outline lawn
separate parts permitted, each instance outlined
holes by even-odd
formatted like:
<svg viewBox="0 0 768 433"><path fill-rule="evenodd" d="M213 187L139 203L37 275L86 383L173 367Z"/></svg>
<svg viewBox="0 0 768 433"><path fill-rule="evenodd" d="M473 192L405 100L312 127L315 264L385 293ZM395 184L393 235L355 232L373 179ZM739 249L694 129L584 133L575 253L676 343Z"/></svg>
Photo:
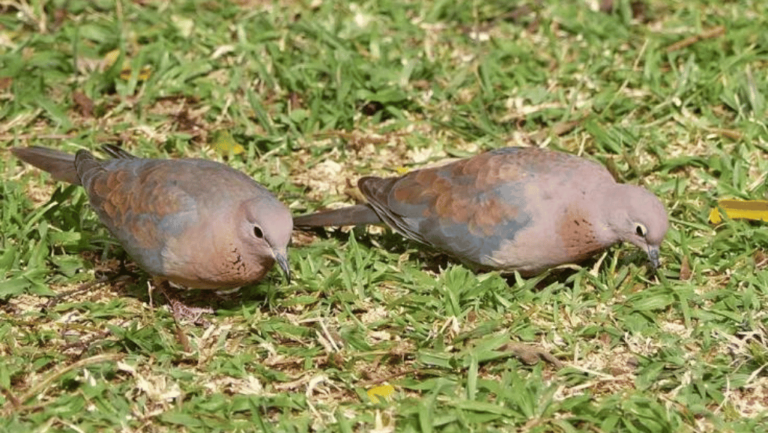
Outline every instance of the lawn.
<svg viewBox="0 0 768 433"><path fill-rule="evenodd" d="M727 219L715 225L707 218L719 199L766 199L768 164L768 3L763 1L440 1L344 2L332 0L293 1L15 0L0 2L0 366L0 431L218 431L631 432L768 431L768 228L761 222ZM363 175L395 175L446 159L506 146L544 146L603 162L621 182L643 185L658 195L668 209L671 226L661 250L662 268L654 273L641 250L628 245L616 246L589 261L530 278L473 273L460 264L380 227L295 233L289 254L294 277L289 285L276 268L261 283L233 293L190 292L186 301L215 307L202 324L175 323L163 297L148 290L149 277L134 264L98 220L81 188L65 185L12 157L8 147L38 145L73 152L83 148L97 152L101 143L114 143L139 156L159 158L197 157L223 161L267 186L296 214L357 202L356 180ZM559 362L529 362L535 350L552 354Z"/></svg>

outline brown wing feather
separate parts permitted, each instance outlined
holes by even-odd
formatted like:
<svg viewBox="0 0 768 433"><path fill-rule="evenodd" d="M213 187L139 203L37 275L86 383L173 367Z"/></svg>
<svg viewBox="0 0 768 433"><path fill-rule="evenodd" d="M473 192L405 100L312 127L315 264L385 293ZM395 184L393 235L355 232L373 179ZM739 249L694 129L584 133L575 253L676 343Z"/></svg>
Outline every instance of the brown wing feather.
<svg viewBox="0 0 768 433"><path fill-rule="evenodd" d="M96 160L88 151L79 151L75 163L92 206L102 222L121 243L129 254L143 267L152 273L162 275L162 250L170 238L180 235L188 226L196 221L196 203L184 190L176 186L173 180L168 178L170 160L119 159L104 162Z"/></svg>

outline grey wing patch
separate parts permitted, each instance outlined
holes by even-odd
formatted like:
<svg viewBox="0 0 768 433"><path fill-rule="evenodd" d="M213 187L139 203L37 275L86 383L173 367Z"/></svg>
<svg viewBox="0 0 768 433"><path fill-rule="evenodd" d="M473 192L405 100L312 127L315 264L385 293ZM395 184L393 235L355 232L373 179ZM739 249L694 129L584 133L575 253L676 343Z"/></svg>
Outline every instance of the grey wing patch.
<svg viewBox="0 0 768 433"><path fill-rule="evenodd" d="M419 228L426 243L438 249L455 256L463 262L471 265L476 268L496 268L498 261L494 259L494 253L500 250L503 243L514 242L516 235L531 226L533 219L530 213L524 209L518 209L513 213L507 213L500 218L494 215L494 211L488 209L498 206L499 199L503 199L503 195L509 195L509 191L501 187L493 191L481 194L471 201L468 205L475 208L480 216L468 222L457 222L452 217L432 218L425 218L420 221ZM505 203L520 202L516 199ZM483 216L489 216L485 221Z"/></svg>
<svg viewBox="0 0 768 433"><path fill-rule="evenodd" d="M425 244L430 244L429 240L424 237L421 228L424 218L417 218L404 216L394 212L390 209L382 207L380 204L374 204L372 201L370 204L377 213L381 220L383 221L393 229L402 235Z"/></svg>
<svg viewBox="0 0 768 433"><path fill-rule="evenodd" d="M529 226L532 221L531 215L521 207L514 204L524 203L523 190L516 182L505 182L488 191L473 190L470 194L462 191L453 184L454 188L425 188L411 183L418 179L401 178L389 179L372 179L361 183L361 189L370 200L370 204L381 218L394 230L407 237L445 252L474 267L492 267L495 263L492 257L493 252L499 250L503 240L513 240L517 233ZM433 173L421 173L421 177L440 175L438 171ZM436 181L428 185L438 185Z"/></svg>

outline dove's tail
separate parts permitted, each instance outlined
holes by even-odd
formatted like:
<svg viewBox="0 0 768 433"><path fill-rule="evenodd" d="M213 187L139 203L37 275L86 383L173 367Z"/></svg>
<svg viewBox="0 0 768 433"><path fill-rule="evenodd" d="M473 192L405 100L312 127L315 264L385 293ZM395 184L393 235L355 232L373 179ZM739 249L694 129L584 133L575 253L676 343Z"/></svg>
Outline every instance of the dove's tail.
<svg viewBox="0 0 768 433"><path fill-rule="evenodd" d="M101 147L103 151L111 156L116 159L137 159L137 157L121 148L117 146L109 144L103 144Z"/></svg>
<svg viewBox="0 0 768 433"><path fill-rule="evenodd" d="M11 152L18 158L38 168L50 173L55 180L71 183L77 185L82 185L75 163L75 155L70 154L56 150L37 146L22 148L10 148ZM105 152L114 158L119 159L133 159L137 157L116 146L108 144L103 144L102 148Z"/></svg>
<svg viewBox="0 0 768 433"><path fill-rule="evenodd" d="M366 224L382 224L381 220L371 207L367 205L356 205L338 209L319 212L294 218L294 227L301 229L330 226L342 226Z"/></svg>
<svg viewBox="0 0 768 433"><path fill-rule="evenodd" d="M23 148L11 148L11 152L18 158L38 168L50 173L54 179L78 185L81 184L75 165L75 155L47 148L34 146Z"/></svg>

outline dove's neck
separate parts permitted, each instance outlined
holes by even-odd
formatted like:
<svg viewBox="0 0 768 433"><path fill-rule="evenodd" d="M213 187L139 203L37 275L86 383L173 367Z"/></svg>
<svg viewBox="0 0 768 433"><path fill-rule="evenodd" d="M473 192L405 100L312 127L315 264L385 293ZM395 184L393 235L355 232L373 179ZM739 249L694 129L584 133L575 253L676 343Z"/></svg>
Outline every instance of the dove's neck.
<svg viewBox="0 0 768 433"><path fill-rule="evenodd" d="M606 186L605 190L599 194L600 200L596 201L594 210L597 214L597 220L600 221L600 227L596 232L596 236L601 244L608 246L618 242L622 240L623 227L627 225L629 218L626 196L623 184L612 184Z"/></svg>

